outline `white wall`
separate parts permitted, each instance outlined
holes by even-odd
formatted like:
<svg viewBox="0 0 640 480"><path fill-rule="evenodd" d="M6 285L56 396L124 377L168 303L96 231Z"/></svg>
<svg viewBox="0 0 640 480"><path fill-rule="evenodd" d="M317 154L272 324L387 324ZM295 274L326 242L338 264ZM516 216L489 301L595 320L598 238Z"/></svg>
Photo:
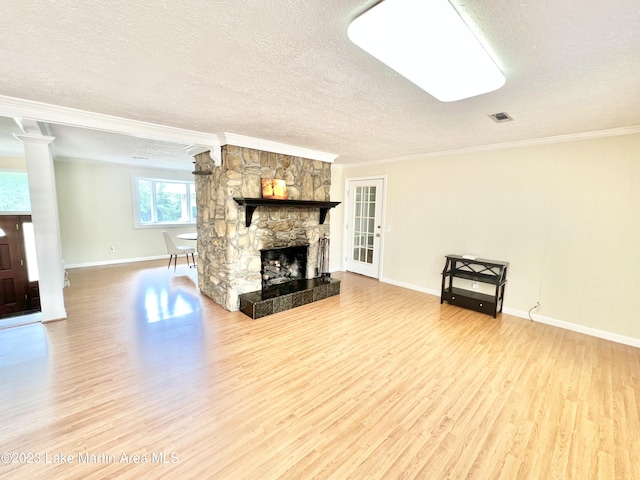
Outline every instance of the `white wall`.
<svg viewBox="0 0 640 480"><path fill-rule="evenodd" d="M22 157L4 157L0 156L0 169L7 171L26 172L26 160Z"/></svg>
<svg viewBox="0 0 640 480"><path fill-rule="evenodd" d="M163 179L193 180L193 175L188 171L166 170L84 162L55 161L55 168L63 257L66 267L94 265L166 256L166 250L161 233L163 229L169 231L172 235L195 230L196 226L169 228L134 228L133 209L132 175ZM111 246L115 247L115 253L108 251Z"/></svg>
<svg viewBox="0 0 640 480"><path fill-rule="evenodd" d="M333 179L332 184L344 184L343 179L375 175L388 175L386 224L392 226L384 241L382 280L438 294L445 254L474 254L480 257L511 262L505 297L505 311L523 315L539 300L538 319L595 335L640 345L640 184L640 134L615 137L418 159L358 167L342 166L339 180ZM343 234L342 227L332 223L332 240Z"/></svg>

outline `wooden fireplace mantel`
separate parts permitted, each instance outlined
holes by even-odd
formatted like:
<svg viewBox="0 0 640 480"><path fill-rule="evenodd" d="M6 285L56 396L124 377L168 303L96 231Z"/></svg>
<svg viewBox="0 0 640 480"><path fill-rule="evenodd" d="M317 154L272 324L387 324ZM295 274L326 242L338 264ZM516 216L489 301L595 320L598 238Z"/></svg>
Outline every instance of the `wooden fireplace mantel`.
<svg viewBox="0 0 640 480"><path fill-rule="evenodd" d="M238 204L246 207L246 213L245 224L248 228L251 224L253 213L257 207L263 206L266 207L282 207L305 208L319 208L319 223L324 224L328 210L340 204L342 202L322 201L300 200L284 200L260 198L255 198L233 197Z"/></svg>

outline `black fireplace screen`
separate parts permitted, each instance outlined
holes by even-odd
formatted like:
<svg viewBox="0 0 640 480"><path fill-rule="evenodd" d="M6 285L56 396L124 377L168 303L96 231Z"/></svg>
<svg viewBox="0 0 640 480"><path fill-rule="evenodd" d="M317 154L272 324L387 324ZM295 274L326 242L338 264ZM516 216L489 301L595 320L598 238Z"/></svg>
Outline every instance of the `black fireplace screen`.
<svg viewBox="0 0 640 480"><path fill-rule="evenodd" d="M262 270L262 282L263 288L269 286L276 285L295 280L306 278L306 270L308 245L301 245L299 246L287 247L265 250L261 250Z"/></svg>

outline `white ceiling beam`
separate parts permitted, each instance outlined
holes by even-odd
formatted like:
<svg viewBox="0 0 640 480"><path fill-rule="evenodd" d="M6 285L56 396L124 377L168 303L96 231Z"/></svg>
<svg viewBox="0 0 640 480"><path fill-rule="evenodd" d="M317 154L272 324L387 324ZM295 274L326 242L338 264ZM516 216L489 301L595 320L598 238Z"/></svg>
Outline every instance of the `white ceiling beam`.
<svg viewBox="0 0 640 480"><path fill-rule="evenodd" d="M0 95L0 115L10 117L18 118L22 124L32 126L34 122L45 122L133 136L146 139L188 145L194 144L208 146L213 150L221 148L220 141L217 134L200 132L108 115L10 97Z"/></svg>
<svg viewBox="0 0 640 480"><path fill-rule="evenodd" d="M222 136L222 145L226 144L277 153L327 162L332 163L338 156L338 155L321 151L281 143L232 133L225 132Z"/></svg>
<svg viewBox="0 0 640 480"><path fill-rule="evenodd" d="M188 149L208 151L217 166L221 166L221 146L227 144L329 162L333 162L338 155L320 151L232 133L209 133L189 130L75 109L10 97L0 95L0 115L14 118L22 128L32 129L38 127L38 133L43 134L38 122L44 122L126 135L153 140L186 145Z"/></svg>

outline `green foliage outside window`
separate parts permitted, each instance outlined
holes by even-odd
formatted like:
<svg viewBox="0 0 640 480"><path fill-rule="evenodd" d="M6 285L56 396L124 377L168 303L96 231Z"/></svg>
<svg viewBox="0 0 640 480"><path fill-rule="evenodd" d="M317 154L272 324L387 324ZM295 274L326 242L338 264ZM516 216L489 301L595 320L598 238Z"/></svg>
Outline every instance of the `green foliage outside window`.
<svg viewBox="0 0 640 480"><path fill-rule="evenodd" d="M186 223L195 223L196 215L195 182L186 182L136 178L138 222L143 225L147 224Z"/></svg>
<svg viewBox="0 0 640 480"><path fill-rule="evenodd" d="M152 221L152 182L145 180L140 180L138 183L138 200L139 218L140 222L144 223Z"/></svg>
<svg viewBox="0 0 640 480"><path fill-rule="evenodd" d="M183 217L183 199L186 199L186 184L170 184L157 182L156 185L156 199L158 218L158 222L177 222L186 221L189 219Z"/></svg>

